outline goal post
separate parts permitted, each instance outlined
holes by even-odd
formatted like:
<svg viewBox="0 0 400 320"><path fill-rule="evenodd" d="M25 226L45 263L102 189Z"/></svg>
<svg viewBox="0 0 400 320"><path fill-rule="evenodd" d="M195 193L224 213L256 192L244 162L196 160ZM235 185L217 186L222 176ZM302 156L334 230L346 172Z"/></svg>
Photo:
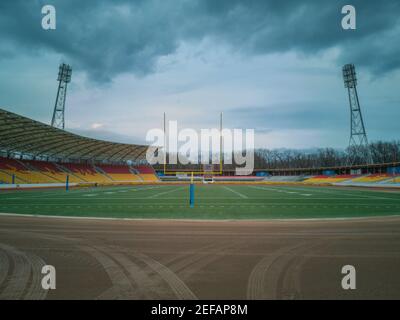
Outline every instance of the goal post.
<svg viewBox="0 0 400 320"><path fill-rule="evenodd" d="M204 183L213 182L213 176L215 173L215 169L213 164L204 164L203 167L203 181Z"/></svg>

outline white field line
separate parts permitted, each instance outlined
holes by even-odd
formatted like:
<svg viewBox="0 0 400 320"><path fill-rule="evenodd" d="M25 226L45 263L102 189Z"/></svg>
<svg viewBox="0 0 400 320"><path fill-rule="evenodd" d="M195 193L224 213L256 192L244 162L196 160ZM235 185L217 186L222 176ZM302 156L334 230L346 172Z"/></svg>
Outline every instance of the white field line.
<svg viewBox="0 0 400 320"><path fill-rule="evenodd" d="M350 191L354 194L346 194L344 191L328 189L332 191L322 190L321 189L321 188L314 187L306 188L295 187L297 188L287 187L282 187L282 192L289 193L291 192L285 191L286 190L300 190L310 192L320 193L334 195L338 196L339 199L344 196L349 197L353 197L356 193L358 198L359 197L360 197L364 199L379 199L390 200L399 201L400 199L391 198L378 196L370 195L366 195L358 194L361 192ZM249 187L268 191L269 190L277 191L277 189L270 189L266 187L262 187L250 186Z"/></svg>
<svg viewBox="0 0 400 320"><path fill-rule="evenodd" d="M248 186L248 187L265 191L274 191L282 193L291 194L299 194L303 196L312 196L312 194L301 194L300 192L288 191L272 188L263 187L253 186ZM294 198L289 198L292 199Z"/></svg>
<svg viewBox="0 0 400 320"><path fill-rule="evenodd" d="M148 187L134 188L129 191L135 192L138 191L144 191L149 190L163 188L160 186L155 186L153 187Z"/></svg>
<svg viewBox="0 0 400 320"><path fill-rule="evenodd" d="M130 187L130 188L117 189L110 191L108 190L110 189L104 190L95 190L94 194L98 195L102 195L103 194L108 195L118 193L125 193L130 191L133 192L143 191L160 188L160 186L156 186L158 187L138 187L134 188ZM83 196L85 196L84 194Z"/></svg>
<svg viewBox="0 0 400 320"><path fill-rule="evenodd" d="M247 185L248 187L261 190L273 191L280 192L285 192L282 190L274 188L266 187L255 186Z"/></svg>
<svg viewBox="0 0 400 320"><path fill-rule="evenodd" d="M32 199L38 199L46 197L50 199L69 199L74 200L81 199L77 197L73 197L69 196L72 194L75 196L86 197L90 197L104 195L109 195L117 193L125 193L129 191L144 191L152 189L157 189L162 187L158 186L156 187L140 187L134 188L130 187L122 188L115 189L114 191L105 191L111 189L83 190L76 190L63 193L66 198L54 197L49 197L50 194L55 194L53 195L59 196L62 190L57 191L59 192L46 193L42 193L39 195L33 195L35 196L28 195L21 197L21 195L17 197L0 197L0 203L2 199L9 200L17 200L21 199L25 200ZM122 199L127 199L125 198L119 198Z"/></svg>
<svg viewBox="0 0 400 320"><path fill-rule="evenodd" d="M147 197L147 199L150 199L155 198L162 195L170 193L175 192L178 190L180 190L184 188L185 187L181 187L179 188L174 188L174 189L163 192L158 193L154 195Z"/></svg>
<svg viewBox="0 0 400 320"><path fill-rule="evenodd" d="M113 192L128 191L132 190L139 191L160 188L162 187L160 186L147 187L143 186L130 186L128 187L105 187L82 189L72 189L67 192L63 189L58 189L54 191L38 191L40 190L32 191L26 191L30 193L25 194L21 197L20 191L12 192L8 193L8 196L4 195L0 193L0 199L5 198L10 199L10 196L14 198L32 199L45 197L51 198L50 195L58 195L63 192L67 195L71 194L83 196L85 194L100 194L111 191Z"/></svg>
<svg viewBox="0 0 400 320"><path fill-rule="evenodd" d="M237 191L230 188L231 187L223 186L226 190L230 191L235 194L244 199L248 199L249 198L245 195Z"/></svg>
<svg viewBox="0 0 400 320"><path fill-rule="evenodd" d="M353 196L356 193L360 197L374 199L379 199L394 200L398 201L400 199L396 199L379 196L360 194L362 195L358 194L361 192L353 191L349 191L354 194L346 194L347 189L343 191L339 190L335 190L329 189L321 190L321 188L312 187L308 188L300 188L282 187L283 189L294 190L301 190L311 192L313 191L328 194L344 196L349 197ZM331 191L326 191L329 190Z"/></svg>

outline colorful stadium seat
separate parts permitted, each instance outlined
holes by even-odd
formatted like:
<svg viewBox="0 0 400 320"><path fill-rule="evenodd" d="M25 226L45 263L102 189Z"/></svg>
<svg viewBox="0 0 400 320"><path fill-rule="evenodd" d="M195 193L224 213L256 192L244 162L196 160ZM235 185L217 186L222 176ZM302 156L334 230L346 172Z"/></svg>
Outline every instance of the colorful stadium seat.
<svg viewBox="0 0 400 320"><path fill-rule="evenodd" d="M138 176L145 182L154 182L159 181L159 179L156 173L152 167L150 166L143 165L134 167L138 172L139 173Z"/></svg>
<svg viewBox="0 0 400 320"><path fill-rule="evenodd" d="M342 182L353 179L358 176L354 175L336 175L332 176L322 175L316 175L318 176L314 176L305 180L304 179L304 183L313 184L335 183Z"/></svg>
<svg viewBox="0 0 400 320"><path fill-rule="evenodd" d="M118 182L137 182L141 181L140 177L134 173L130 171L129 167L125 165L97 165L96 168L98 168L113 181Z"/></svg>
<svg viewBox="0 0 400 320"><path fill-rule="evenodd" d="M385 173L386 174L372 174L363 176L352 180L352 182L370 183L383 181L388 179L392 177L392 176Z"/></svg>
<svg viewBox="0 0 400 320"><path fill-rule="evenodd" d="M0 157L0 183L11 184L14 175L14 182L18 184L32 184L65 183L68 174L70 183L93 183L110 184L122 182L151 182L158 181L156 174L152 167L143 165L136 167L131 167L127 165L97 165L70 163L55 163L33 160L19 160Z"/></svg>

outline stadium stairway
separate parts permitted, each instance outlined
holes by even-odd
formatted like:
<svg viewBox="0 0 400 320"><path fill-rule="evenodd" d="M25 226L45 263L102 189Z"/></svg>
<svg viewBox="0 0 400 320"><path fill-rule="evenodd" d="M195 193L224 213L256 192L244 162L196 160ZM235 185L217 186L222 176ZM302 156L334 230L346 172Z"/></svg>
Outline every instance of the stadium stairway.
<svg viewBox="0 0 400 320"><path fill-rule="evenodd" d="M137 170L139 174L137 175L145 182L156 182L160 181L154 169L150 166L145 165L141 165L139 166L131 167L136 170Z"/></svg>
<svg viewBox="0 0 400 320"><path fill-rule="evenodd" d="M12 183L12 179L13 173L0 169L0 183L5 184L10 184ZM15 175L15 183L28 183L28 181L24 181L26 180L20 178Z"/></svg>
<svg viewBox="0 0 400 320"><path fill-rule="evenodd" d="M110 182L115 182L115 180L103 170L99 167L94 165L95 166L93 166L96 171L104 176L109 179Z"/></svg>
<svg viewBox="0 0 400 320"><path fill-rule="evenodd" d="M60 183L64 182L60 179L47 173L47 170L44 170L39 161L29 160L22 161L18 160L17 160L20 164L26 168L32 178L32 182L37 183Z"/></svg>
<svg viewBox="0 0 400 320"><path fill-rule="evenodd" d="M32 178L30 174L24 166L20 164L17 160L13 159L4 158L0 158L0 169L2 169L3 173L4 173L11 177L9 184L11 182L13 174L15 177L15 183L19 184L30 183L34 183L31 178Z"/></svg>
<svg viewBox="0 0 400 320"><path fill-rule="evenodd" d="M88 182L83 179L79 177L73 172L59 163L55 163L54 165L62 172L66 179L67 174L69 177L69 182L72 183L77 183Z"/></svg>
<svg viewBox="0 0 400 320"><path fill-rule="evenodd" d="M143 182L140 178L136 173L131 171L129 167L125 165L99 165L95 166L101 170L114 181L117 182Z"/></svg>
<svg viewBox="0 0 400 320"><path fill-rule="evenodd" d="M70 170L74 175L83 180L86 182L95 183L109 183L111 182L109 178L98 172L96 170L92 165L88 164L80 164L64 163L63 166Z"/></svg>

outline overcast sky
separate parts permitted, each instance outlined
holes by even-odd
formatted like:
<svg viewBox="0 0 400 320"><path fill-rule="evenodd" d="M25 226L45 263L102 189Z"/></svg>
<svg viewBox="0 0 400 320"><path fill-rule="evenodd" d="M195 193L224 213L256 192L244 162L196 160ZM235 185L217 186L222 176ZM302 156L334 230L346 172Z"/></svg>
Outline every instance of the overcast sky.
<svg viewBox="0 0 400 320"><path fill-rule="evenodd" d="M178 0L98 1L66 0L1 0L0 8L0 107L46 123L50 122L56 94L58 65L62 61L73 66L72 82L68 90L66 110L66 128L84 135L121 142L143 143L148 130L162 125L162 115L165 111L169 119L179 121L180 127L207 128L218 126L219 113L224 112L225 128L255 128L257 147L280 148L347 147L349 133L349 106L341 74L342 65L348 63L356 64L359 82L358 90L369 139L399 139L400 115L400 0L349 0L343 1L327 0L304 1L294 0ZM57 11L57 30L46 31L41 28L41 7L46 4L53 4ZM341 27L341 7L350 3L357 9L357 29L344 31Z"/></svg>

